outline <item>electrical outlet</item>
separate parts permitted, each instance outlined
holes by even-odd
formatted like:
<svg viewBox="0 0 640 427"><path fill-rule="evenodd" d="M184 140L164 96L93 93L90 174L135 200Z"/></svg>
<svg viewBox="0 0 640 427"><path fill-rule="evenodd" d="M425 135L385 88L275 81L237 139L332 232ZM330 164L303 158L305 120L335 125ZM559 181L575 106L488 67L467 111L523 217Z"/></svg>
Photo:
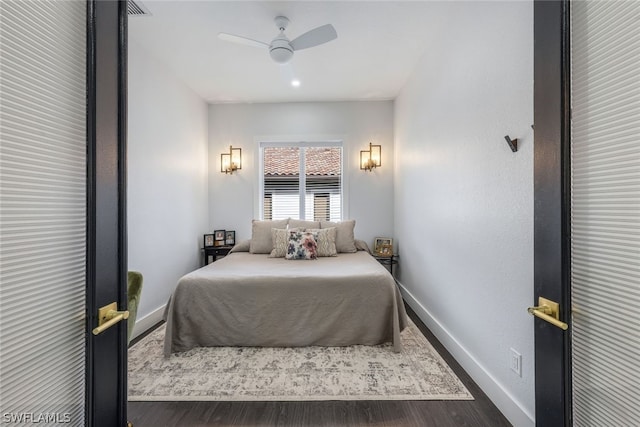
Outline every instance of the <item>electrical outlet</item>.
<svg viewBox="0 0 640 427"><path fill-rule="evenodd" d="M522 356L517 351L512 348L510 348L510 366L511 370L521 377L522 375Z"/></svg>

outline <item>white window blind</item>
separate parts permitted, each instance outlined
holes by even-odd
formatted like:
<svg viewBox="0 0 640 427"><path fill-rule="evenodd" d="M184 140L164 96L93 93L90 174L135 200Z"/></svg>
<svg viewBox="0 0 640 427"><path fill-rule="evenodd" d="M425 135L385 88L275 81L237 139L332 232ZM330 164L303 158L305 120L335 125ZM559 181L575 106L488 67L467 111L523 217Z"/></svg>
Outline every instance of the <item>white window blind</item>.
<svg viewBox="0 0 640 427"><path fill-rule="evenodd" d="M262 169L264 172L262 178L262 205L263 219L284 219L289 217L317 221L339 221L342 217L342 147L338 145L324 144L317 146L299 143L301 144L272 145L263 146L261 150Z"/></svg>
<svg viewBox="0 0 640 427"><path fill-rule="evenodd" d="M15 425L84 425L85 387L85 330L86 161L86 1L0 1L0 8L0 211L0 414L4 423Z"/></svg>
<svg viewBox="0 0 640 427"><path fill-rule="evenodd" d="M572 323L573 417L575 426L640 426L640 223L640 2L573 1L571 5L571 84L572 122L571 219Z"/></svg>
<svg viewBox="0 0 640 427"><path fill-rule="evenodd" d="M301 205L300 198L300 157L303 151L297 147L264 147L263 152L263 165L264 175L263 179L264 199L263 205L264 219L285 219L289 217L299 218Z"/></svg>

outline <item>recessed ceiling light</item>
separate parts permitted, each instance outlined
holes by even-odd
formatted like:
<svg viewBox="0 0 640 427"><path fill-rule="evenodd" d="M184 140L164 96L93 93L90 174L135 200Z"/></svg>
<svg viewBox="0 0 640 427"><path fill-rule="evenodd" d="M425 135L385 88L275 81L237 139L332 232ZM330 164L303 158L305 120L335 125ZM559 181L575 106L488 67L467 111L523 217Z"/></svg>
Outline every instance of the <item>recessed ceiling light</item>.
<svg viewBox="0 0 640 427"><path fill-rule="evenodd" d="M301 83L300 82L299 80L295 79L291 81L291 85L294 87L299 87Z"/></svg>

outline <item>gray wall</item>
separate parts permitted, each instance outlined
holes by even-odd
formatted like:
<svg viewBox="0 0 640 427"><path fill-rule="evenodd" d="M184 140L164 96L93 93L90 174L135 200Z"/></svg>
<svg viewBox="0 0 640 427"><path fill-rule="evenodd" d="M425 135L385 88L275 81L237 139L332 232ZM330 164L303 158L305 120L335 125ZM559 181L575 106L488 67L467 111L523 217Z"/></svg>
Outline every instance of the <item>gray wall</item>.
<svg viewBox="0 0 640 427"><path fill-rule="evenodd" d="M533 130L533 10L531 2L483 2L477 4L465 3L454 6L455 23L434 39L395 103L395 136L396 162L394 183L395 233L400 253L399 279L410 302L430 327L515 426L533 426L534 408L533 320L524 309L533 301ZM510 347L522 354L522 378L510 370ZM513 154L503 138L507 134L519 140L520 150Z"/></svg>
<svg viewBox="0 0 640 427"><path fill-rule="evenodd" d="M176 78L135 42L129 41L128 166L128 204L129 270L139 270L145 278L134 336L159 320L161 312L180 277L200 266L200 250L202 235L207 231L207 178L208 174L207 153L207 104Z"/></svg>
<svg viewBox="0 0 640 427"><path fill-rule="evenodd" d="M236 230L236 239L241 240L251 238L251 220L259 216L258 190L259 176L258 149L260 141L317 141L325 139L342 139L344 144L345 219L356 219L355 236L371 244L375 236L392 236L393 224L393 103L389 101L369 102L291 103L267 104L217 104L209 106L209 230L220 229ZM370 173L359 170L359 151L368 148L369 141L382 145L383 166ZM220 155L223 151L228 152L229 145L242 148L243 168L231 176L220 172Z"/></svg>

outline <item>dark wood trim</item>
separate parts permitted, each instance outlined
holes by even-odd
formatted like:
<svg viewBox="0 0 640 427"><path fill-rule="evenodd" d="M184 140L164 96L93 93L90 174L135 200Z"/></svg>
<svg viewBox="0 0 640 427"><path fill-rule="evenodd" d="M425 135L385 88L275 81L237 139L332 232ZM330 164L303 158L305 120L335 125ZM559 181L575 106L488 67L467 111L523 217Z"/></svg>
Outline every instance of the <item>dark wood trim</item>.
<svg viewBox="0 0 640 427"><path fill-rule="evenodd" d="M562 148L563 194L562 215L563 227L562 236L563 246L562 267L563 271L561 308L565 322L570 324L572 307L571 300L571 75L570 4L570 0L563 0L562 22L563 28L561 39L562 47L562 128ZM563 360L564 366L563 378L564 386L564 426L572 426L572 380L571 333L565 333Z"/></svg>
<svg viewBox="0 0 640 427"><path fill-rule="evenodd" d="M126 0L112 1L88 0L87 5L87 235L86 298L87 302L86 387L85 424L93 427L126 425L127 407L127 366L126 362L127 334L126 322L122 322L96 337L90 332L97 324L97 312L99 307L115 301L120 309L126 307L127 260L126 207L126 31Z"/></svg>
<svg viewBox="0 0 640 427"><path fill-rule="evenodd" d="M542 296L561 303L561 320L570 323L570 192L570 99L569 4L567 0L536 0L534 4L534 121L535 125L534 168L534 297L531 305L536 305L538 296ZM561 330L539 319L535 319L535 344L536 424L550 427L571 425L570 333Z"/></svg>
<svg viewBox="0 0 640 427"><path fill-rule="evenodd" d="M127 1L118 1L118 8L118 98L118 192L118 249L120 254L119 261L119 277L120 285L118 290L121 309L126 309L128 303L127 288L128 256L127 197L127 141L128 89L127 84L128 44L128 26ZM127 373L128 366L127 361L128 338L126 322L122 322L123 326L119 335L119 348L123 350L123 356L119 360L118 372L121 383L119 390L118 403L119 420L127 420L127 402L128 398Z"/></svg>
<svg viewBox="0 0 640 427"><path fill-rule="evenodd" d="M98 309L95 298L95 251L91 250L95 245L96 240L95 225L95 210L96 206L95 195L95 152L96 130L95 118L96 68L95 58L96 54L95 5L94 1L87 1L87 48L86 56L87 78L86 103L87 165L86 183L87 189L86 213L87 217L86 238L86 324L85 329L86 333L85 396L85 418L87 426L92 416L92 409L94 382L93 358L94 350L93 341L89 333L96 323L96 316Z"/></svg>

